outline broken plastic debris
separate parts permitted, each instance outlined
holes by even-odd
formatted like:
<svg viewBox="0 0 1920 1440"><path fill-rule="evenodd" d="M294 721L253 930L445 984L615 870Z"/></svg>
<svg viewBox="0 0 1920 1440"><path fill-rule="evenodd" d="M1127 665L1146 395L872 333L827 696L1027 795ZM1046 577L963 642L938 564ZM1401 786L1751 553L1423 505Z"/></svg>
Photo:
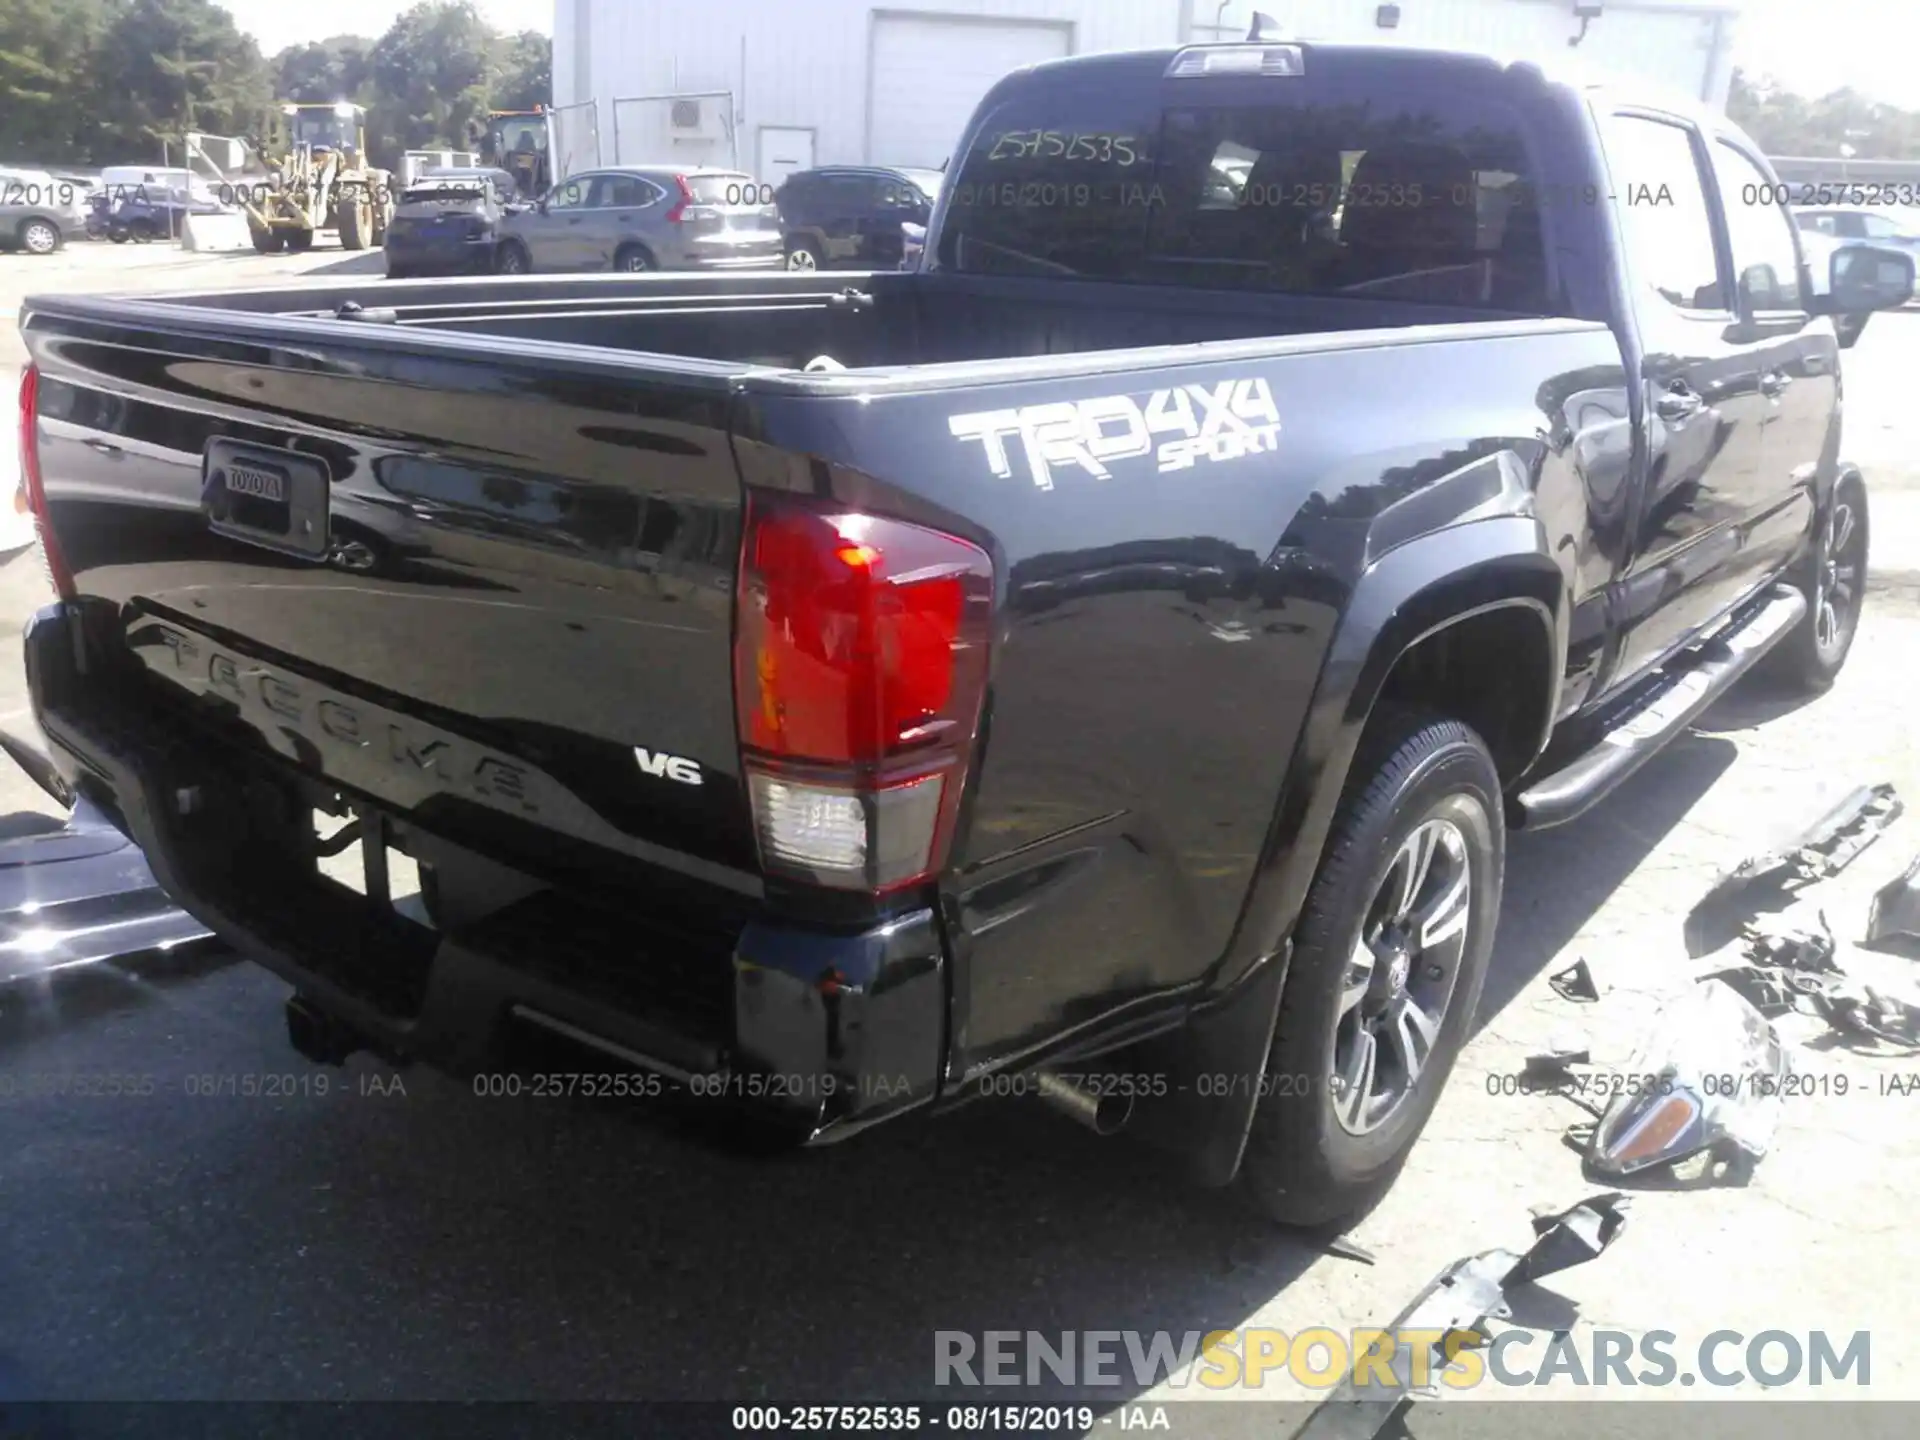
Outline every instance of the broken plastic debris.
<svg viewBox="0 0 1920 1440"><path fill-rule="evenodd" d="M1626 1086L1614 1097L1596 1125L1588 1158L1594 1172L1611 1177L1631 1176L1708 1151L1743 1169L1766 1156L1777 1121L1790 1062L1770 1021L1726 984L1710 981L1697 985L1663 1011L1652 1035L1627 1068Z"/></svg>
<svg viewBox="0 0 1920 1440"><path fill-rule="evenodd" d="M1583 958L1577 961L1570 967L1549 977L1549 985L1564 998L1580 1002L1591 1002L1599 1000L1597 985L1587 961Z"/></svg>

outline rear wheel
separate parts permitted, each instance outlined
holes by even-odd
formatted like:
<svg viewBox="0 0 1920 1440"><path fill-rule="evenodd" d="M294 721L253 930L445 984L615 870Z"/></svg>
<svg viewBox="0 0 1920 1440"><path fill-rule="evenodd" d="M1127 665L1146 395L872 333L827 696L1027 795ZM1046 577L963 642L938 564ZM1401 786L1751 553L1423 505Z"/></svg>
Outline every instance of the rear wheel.
<svg viewBox="0 0 1920 1440"><path fill-rule="evenodd" d="M814 271L821 268L821 257L819 251L812 242L803 241L793 243L789 246L786 256L786 268L791 271Z"/></svg>
<svg viewBox="0 0 1920 1440"><path fill-rule="evenodd" d="M297 253L309 251L313 245L314 234L313 230L302 229L284 232L284 244L288 251Z"/></svg>
<svg viewBox="0 0 1920 1440"><path fill-rule="evenodd" d="M527 274L531 272L531 259L526 247L517 241L506 241L499 246L496 257L496 268L499 273L507 275Z"/></svg>
<svg viewBox="0 0 1920 1440"><path fill-rule="evenodd" d="M629 245L621 249L615 254L612 267L615 271L627 273L641 273L652 271L655 267L652 256L642 247L637 245Z"/></svg>
<svg viewBox="0 0 1920 1440"><path fill-rule="evenodd" d="M1802 568L1799 584L1809 603L1806 616L1768 658L1769 671L1783 683L1807 692L1821 693L1830 687L1847 660L1864 606L1869 546L1868 497L1860 473L1848 470L1838 480L1821 519L1814 547Z"/></svg>
<svg viewBox="0 0 1920 1440"><path fill-rule="evenodd" d="M1295 934L1295 947L1241 1176L1249 1197L1266 1214L1288 1224L1317 1225L1352 1215L1385 1194L1422 1131L1472 1022L1490 957L1503 876L1505 835L1499 778L1482 740L1464 724L1424 713L1393 711L1375 717L1363 744Z"/></svg>
<svg viewBox="0 0 1920 1440"><path fill-rule="evenodd" d="M49 221L42 219L29 219L22 222L17 233L19 246L30 254L44 255L54 253L60 246L62 237L58 228Z"/></svg>
<svg viewBox="0 0 1920 1440"><path fill-rule="evenodd" d="M250 235L254 250L262 254L277 253L283 248L283 238L279 232L271 229L251 228Z"/></svg>

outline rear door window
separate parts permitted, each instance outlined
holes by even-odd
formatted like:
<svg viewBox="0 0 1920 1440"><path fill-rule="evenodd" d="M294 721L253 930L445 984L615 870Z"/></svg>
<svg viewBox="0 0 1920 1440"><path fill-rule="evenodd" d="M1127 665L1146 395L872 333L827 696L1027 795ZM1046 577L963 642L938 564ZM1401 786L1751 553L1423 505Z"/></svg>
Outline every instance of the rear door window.
<svg viewBox="0 0 1920 1440"><path fill-rule="evenodd" d="M1108 86L1108 95L1035 87L989 113L955 171L937 259L942 268L974 273L1048 274L1100 280L1369 296L1528 312L1545 307L1547 283L1540 194L1518 116L1492 98L1380 61L1317 64L1310 54L1305 75L1246 83L1202 80Z"/></svg>

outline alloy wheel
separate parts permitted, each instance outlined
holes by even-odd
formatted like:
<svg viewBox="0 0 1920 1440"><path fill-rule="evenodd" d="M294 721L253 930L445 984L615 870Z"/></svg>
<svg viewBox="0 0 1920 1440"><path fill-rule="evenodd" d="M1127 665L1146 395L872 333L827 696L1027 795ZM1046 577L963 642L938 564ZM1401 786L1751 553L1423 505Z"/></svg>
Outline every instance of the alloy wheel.
<svg viewBox="0 0 1920 1440"><path fill-rule="evenodd" d="M1348 962L1341 994L1329 1088L1334 1115L1344 1130L1359 1136L1377 1130L1398 1112L1416 1091L1439 1036L1456 984L1472 918L1471 862L1463 834L1453 820L1435 817L1419 823L1400 845L1367 910Z"/></svg>
<svg viewBox="0 0 1920 1440"><path fill-rule="evenodd" d="M1815 644L1821 655L1829 658L1844 647L1858 618L1864 586L1864 528L1860 526L1850 497L1843 491L1835 496L1826 521L1815 589Z"/></svg>

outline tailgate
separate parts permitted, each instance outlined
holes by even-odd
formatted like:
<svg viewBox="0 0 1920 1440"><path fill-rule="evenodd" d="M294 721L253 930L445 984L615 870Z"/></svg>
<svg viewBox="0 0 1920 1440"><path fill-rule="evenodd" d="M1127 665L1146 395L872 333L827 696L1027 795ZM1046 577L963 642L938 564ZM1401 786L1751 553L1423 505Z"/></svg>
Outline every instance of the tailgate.
<svg viewBox="0 0 1920 1440"><path fill-rule="evenodd" d="M751 823L739 776L730 659L731 604L742 500L728 439L728 368L700 361L639 360L469 336L420 337L383 327L185 312L177 329L134 328L72 313L35 314L26 335L40 370L40 453L51 518L82 598L110 604L154 703L182 706L444 837L537 869L555 867L541 833L750 891L759 888Z"/></svg>

